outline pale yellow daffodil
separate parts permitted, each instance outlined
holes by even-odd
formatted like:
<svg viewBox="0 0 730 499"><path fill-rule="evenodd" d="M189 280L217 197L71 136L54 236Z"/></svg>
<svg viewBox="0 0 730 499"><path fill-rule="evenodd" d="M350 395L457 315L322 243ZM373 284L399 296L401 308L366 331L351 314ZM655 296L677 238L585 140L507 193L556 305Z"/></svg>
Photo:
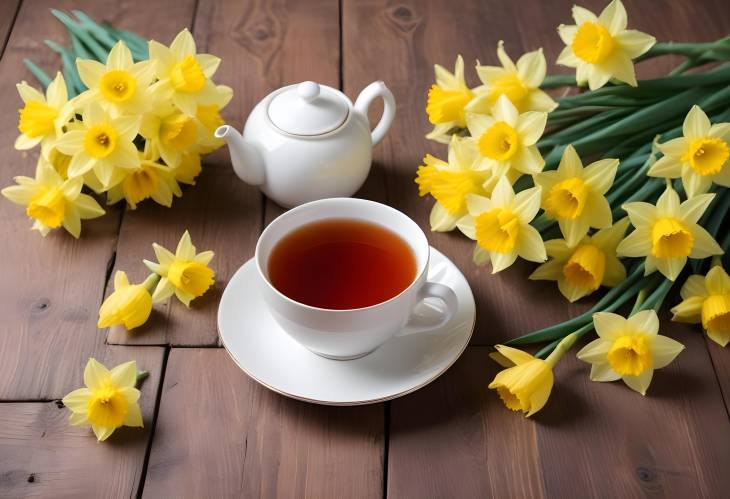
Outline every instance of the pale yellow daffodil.
<svg viewBox="0 0 730 499"><path fill-rule="evenodd" d="M645 271L647 275L658 269L668 279L674 281L682 270L688 258L700 259L724 253L722 249L708 232L697 223L715 196L711 194L698 195L680 204L679 196L669 184L655 206L645 202L634 202L625 204L621 207L627 212L632 224L636 228L618 245L617 252L619 256L634 257L646 256Z"/></svg>
<svg viewBox="0 0 730 499"><path fill-rule="evenodd" d="M198 105L196 114L195 116L200 129L198 143L198 150L202 153L209 153L221 147L225 143L224 139L216 138L214 134L215 130L225 123L219 112L229 103L233 96L233 91L230 87L223 85L217 85L215 88L215 97L214 102L206 105Z"/></svg>
<svg viewBox="0 0 730 499"><path fill-rule="evenodd" d="M465 108L474 95L472 91L467 87L464 76L464 61L460 54L456 60L454 73L451 73L443 67L437 64L434 66L435 70L436 82L429 90L426 110L430 123L434 125L434 129L425 137L443 143L449 143L451 139L449 131L466 127L465 114Z"/></svg>
<svg viewBox="0 0 730 499"><path fill-rule="evenodd" d="M683 301L671 309L673 321L691 323L701 323L709 338L723 347L730 343L730 277L720 264L712 267L706 276L698 275L691 275L684 284L680 292Z"/></svg>
<svg viewBox="0 0 730 499"><path fill-rule="evenodd" d="M89 90L81 94L79 105L83 106L89 102L98 102L113 118L124 114L139 115L144 114L149 108L152 102L148 90L154 76L155 60L148 60L134 63L131 52L123 41L119 41L110 51L105 65L95 60L76 59L79 76Z"/></svg>
<svg viewBox="0 0 730 499"><path fill-rule="evenodd" d="M26 207L26 214L34 220L33 229L38 231L45 237L50 230L63 226L75 238L79 237L81 230L81 220L99 217L105 213L93 197L80 192L83 186L83 180L79 177L64 180L53 167L45 159L41 157L36 167L35 178L22 176L14 177L17 185L4 188L1 193L12 202Z"/></svg>
<svg viewBox="0 0 730 499"><path fill-rule="evenodd" d="M92 170L105 189L109 189L124 178L124 169L133 169L139 167L139 158L137 149L133 142L139 130L141 117L137 115L121 116L113 119L98 103L92 102L87 105L83 114L82 127L72 129L60 136L56 144L59 151L72 157L68 169L68 177L81 176Z"/></svg>
<svg viewBox="0 0 730 499"><path fill-rule="evenodd" d="M62 399L63 404L71 411L69 421L72 426L90 425L98 441L105 441L120 426L143 427L143 422L138 402L141 392L135 387L137 379L137 368L135 360L117 366L110 370L94 359L90 358L84 370L84 383L86 387L72 391Z"/></svg>
<svg viewBox="0 0 730 499"><path fill-rule="evenodd" d="M611 208L604 195L612 186L619 162L617 159L603 159L595 162L584 168L580 158L572 145L567 145L557 170L543 172L534 175L534 183L542 187L542 207L548 217L558 221L561 231L569 246L575 246L587 233L590 227L598 229L610 227L612 220Z"/></svg>
<svg viewBox="0 0 730 499"><path fill-rule="evenodd" d="M654 310L644 310L636 313L627 319L619 315L607 312L598 312L593 315L594 326L599 338L589 343L576 354L579 360L592 364L590 380L601 382L614 381L620 379L630 388L645 395L652 379L654 370L662 368L669 364L685 348L682 344L670 338L658 334L659 328L659 320Z"/></svg>
<svg viewBox="0 0 730 499"><path fill-rule="evenodd" d="M142 284L130 284L125 271L116 271L114 279L114 292L108 296L101 306L99 311L98 328L104 328L116 325L122 325L128 330L138 327L145 323L151 314L152 306L152 299L150 293L151 288L157 283L158 276L152 273Z"/></svg>
<svg viewBox="0 0 730 499"><path fill-rule="evenodd" d="M203 295L213 284L215 272L208 266L214 255L213 251L204 251L196 254L196 249L192 242L188 231L185 231L179 242L175 254L156 243L152 244L159 263L143 260L146 266L161 277L153 295L153 301L158 302L164 300L174 294L184 304L189 307L191 300Z"/></svg>
<svg viewBox="0 0 730 499"><path fill-rule="evenodd" d="M184 29L175 38L169 48L153 40L149 42L149 49L150 59L156 60L155 76L159 79L152 86L150 90L154 93L158 93L165 99L170 98L175 106L185 114L192 117L196 115L198 106L215 104L218 99L216 87L210 79L217 69L220 63L220 58L207 54L197 54L195 41L188 30Z"/></svg>
<svg viewBox="0 0 730 499"><path fill-rule="evenodd" d="M171 170L174 178L177 182L190 185L195 185L196 179L202 170L201 158L198 153L193 152L182 155L181 159L178 165Z"/></svg>
<svg viewBox="0 0 730 499"><path fill-rule="evenodd" d="M16 85L19 94L24 103L24 107L18 111L19 115L18 128L21 134L17 138L15 142L15 148L19 150L28 150L40 144L43 156L47 157L57 138L62 132L62 126L71 117L71 109L68 105L67 87L63 77L59 71L53 81L49 84L45 94L30 86L24 81Z"/></svg>
<svg viewBox="0 0 730 499"><path fill-rule="evenodd" d="M590 11L580 6L573 6L572 14L576 25L559 25L558 30L559 34L566 46L558 57L557 63L569 67L576 68L576 80L581 86L587 82L590 89L594 90L604 86L612 77L633 86L637 86L634 67L632 60L648 51L657 42L653 36L634 30L627 30L627 14L621 0L613 0L601 13L598 17Z"/></svg>
<svg viewBox="0 0 730 499"><path fill-rule="evenodd" d="M457 227L466 235L477 242L474 253L474 260L476 264L492 263L492 273L498 272L512 265L518 256L533 262L542 262L546 260L546 253L544 244L539 233L530 223L539 209L540 197L540 187L531 188L516 194L506 177L502 177L498 182L490 198L472 194L467 195L466 202L468 213L457 222Z"/></svg>
<svg viewBox="0 0 730 499"><path fill-rule="evenodd" d="M708 192L713 182L724 187L730 187L730 123L722 123L712 124L707 116L699 106L694 105L688 113L683 123L683 137L670 140L658 146L664 155L651 166L647 175L668 178L681 178L685 190L689 198Z"/></svg>
<svg viewBox="0 0 730 499"><path fill-rule="evenodd" d="M577 338L576 334L570 334L563 339L545 360L533 356L526 352L503 345L495 345L497 351L489 356L506 368L497 374L488 387L497 391L500 398L508 409L515 411L522 411L525 416L529 417L543 408L547 402L553 388L553 368L562 357L571 347Z"/></svg>
<svg viewBox="0 0 730 499"><path fill-rule="evenodd" d="M523 54L515 64L504 50L504 43L501 39L498 44L497 53L501 66L485 66L477 65L476 71L483 85L473 89L475 96L466 107L467 112L486 114L490 114L500 96L504 95L512 102L519 112L534 111L549 112L557 107L557 103L546 93L539 88L546 76L546 61L542 49Z"/></svg>
<svg viewBox="0 0 730 499"><path fill-rule="evenodd" d="M466 214L466 194L476 194L487 195L484 185L492 175L491 170L477 169L477 157L473 148L469 147L467 140L453 135L448 152L448 163L430 155L426 155L423 165L419 167L415 181L419 186L419 195L424 196L430 193L436 200L430 215L430 223L432 231L449 231L454 229L458 220Z"/></svg>
<svg viewBox="0 0 730 499"><path fill-rule="evenodd" d="M140 152L140 164L138 168L126 170L123 180L107 191L107 204L113 204L124 198L132 210L136 209L138 203L149 197L162 206L171 207L174 196L182 197L182 192L175 178L175 174L171 168L158 162L159 157L151 152L151 148L147 147L145 152Z"/></svg>
<svg viewBox="0 0 730 499"><path fill-rule="evenodd" d="M196 118L185 114L170 104L162 103L153 111L146 114L143 118L140 134L148 141L149 145L154 153L159 155L169 167L174 168L178 166L184 155L194 152L198 152L198 143L201 133L201 127L197 122Z"/></svg>
<svg viewBox="0 0 730 499"><path fill-rule="evenodd" d="M505 95L500 95L491 115L474 114L468 113L466 119L471 138L471 144L477 151L479 159L479 169L492 169L494 179L498 179L513 170L519 173L532 174L542 171L544 160L539 152L536 144L546 128L547 112L529 111L521 114Z"/></svg>
<svg viewBox="0 0 730 499"><path fill-rule="evenodd" d="M616 255L616 248L622 239L629 224L629 218L624 218L609 228L602 229L590 236L585 236L577 245L572 247L563 239L550 240L545 242L546 253L550 260L537 268L528 278L535 280L556 280L560 291L571 303L596 291L600 286L613 287L625 280L627 271Z"/></svg>

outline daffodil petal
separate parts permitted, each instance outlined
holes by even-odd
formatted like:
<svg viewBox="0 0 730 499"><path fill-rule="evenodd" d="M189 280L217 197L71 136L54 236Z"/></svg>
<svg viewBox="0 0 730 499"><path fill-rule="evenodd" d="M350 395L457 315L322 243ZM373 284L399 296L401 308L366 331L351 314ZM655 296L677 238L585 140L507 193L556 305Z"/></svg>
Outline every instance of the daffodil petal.
<svg viewBox="0 0 730 499"><path fill-rule="evenodd" d="M601 25L605 26L612 35L614 35L626 29L627 23L627 14L623 4L620 0L612 0L604 9L599 16L598 20Z"/></svg>
<svg viewBox="0 0 730 499"><path fill-rule="evenodd" d="M699 275L690 275L687 279L681 289L680 294L683 299L686 299L695 296L705 297L709 294L706 288L706 277ZM714 270L711 268L710 273Z"/></svg>
<svg viewBox="0 0 730 499"><path fill-rule="evenodd" d="M694 237L694 243L690 254L690 258L706 258L710 256L724 254L723 250L715 240L705 229L698 225L695 225L691 230Z"/></svg>
<svg viewBox="0 0 730 499"><path fill-rule="evenodd" d="M627 320L620 315L609 312L596 312L593 316L593 321L596 332L599 337L608 340L613 340L616 336L626 324Z"/></svg>
<svg viewBox="0 0 730 499"><path fill-rule="evenodd" d="M136 383L137 368L135 361L130 361L119 365L111 369L111 377L114 384L121 387L133 387Z"/></svg>
<svg viewBox="0 0 730 499"><path fill-rule="evenodd" d="M111 375L109 370L95 359L94 358L90 358L86 365L83 376L85 385L92 390L100 389L110 379Z"/></svg>
<svg viewBox="0 0 730 499"><path fill-rule="evenodd" d="M92 424L92 429L99 442L100 441L105 441L108 437L112 435L116 428L109 427L105 427L97 425Z"/></svg>
<svg viewBox="0 0 730 499"><path fill-rule="evenodd" d="M656 267L668 280L675 281L686 263L687 257L678 257L674 258L656 258Z"/></svg>
<svg viewBox="0 0 730 499"><path fill-rule="evenodd" d="M647 52L656 42L655 37L639 31L633 30L623 30L613 35L615 41L621 48L628 58L633 59Z"/></svg>
<svg viewBox="0 0 730 499"><path fill-rule="evenodd" d="M659 320L656 312L652 309L648 310L643 310L634 314L627 319L627 323L635 330L648 335L655 336L658 334L659 328Z"/></svg>
<svg viewBox="0 0 730 499"><path fill-rule="evenodd" d="M122 423L124 426L135 427L143 427L143 421L139 405L136 404L129 405L127 414L126 414Z"/></svg>
<svg viewBox="0 0 730 499"><path fill-rule="evenodd" d="M704 137L708 135L711 128L711 124L709 119L702 109L698 105L693 105L686 117L683 124L683 134L685 138L691 140Z"/></svg>
<svg viewBox="0 0 730 499"><path fill-rule="evenodd" d="M521 231L517 244L516 249L518 255L526 260L540 263L545 261L547 258L544 244L539 232L533 227L529 225L525 225L520 229Z"/></svg>
<svg viewBox="0 0 730 499"><path fill-rule="evenodd" d="M579 286L572 282L567 279L562 278L558 280L558 288L561 293L568 301L572 303L586 296L592 292L592 290Z"/></svg>
<svg viewBox="0 0 730 499"><path fill-rule="evenodd" d="M457 215L453 215L446 210L439 202L434 204L430 213L429 221L431 226L431 230L437 232L447 232L452 230L455 228L460 217Z"/></svg>
<svg viewBox="0 0 730 499"><path fill-rule="evenodd" d="M521 81L529 87L534 88L538 87L543 81L546 75L546 60L541 48L524 54L519 58L516 64L517 73Z"/></svg>
<svg viewBox="0 0 730 499"><path fill-rule="evenodd" d="M495 345L495 349L501 354L514 363L514 365L519 365L530 361L535 359L535 357L524 351L507 346L503 345Z"/></svg>
<svg viewBox="0 0 730 499"><path fill-rule="evenodd" d="M606 357L611 346L611 342L603 338L599 338L590 342L577 352L576 356L579 360L593 364L605 362L606 361Z"/></svg>
<svg viewBox="0 0 730 499"><path fill-rule="evenodd" d="M607 382L616 381L622 377L612 369L609 363L605 362L606 363L595 363L591 366L590 379L597 382ZM607 354L608 349L604 355L604 360L606 354Z"/></svg>
<svg viewBox="0 0 730 499"><path fill-rule="evenodd" d="M709 294L730 294L730 277L727 273L721 266L718 265L711 268L706 277L704 283L705 288Z"/></svg>
<svg viewBox="0 0 730 499"><path fill-rule="evenodd" d="M637 392L645 395L648 388L651 382L653 375L653 369L649 369L637 376L623 376L622 378L624 382L628 387Z"/></svg>
<svg viewBox="0 0 730 499"><path fill-rule="evenodd" d="M88 388L79 388L66 395L62 400L63 404L70 410L75 413L86 414L89 399L92 395L92 390Z"/></svg>
<svg viewBox="0 0 730 499"><path fill-rule="evenodd" d="M553 259L537 267L528 278L531 280L548 280L557 281L562 275L562 268L565 262Z"/></svg>
<svg viewBox="0 0 730 499"><path fill-rule="evenodd" d="M652 164L647 173L647 175L654 177L671 178L676 178L680 177L682 169L682 162L675 157L667 155L665 155Z"/></svg>
<svg viewBox="0 0 730 499"><path fill-rule="evenodd" d="M672 321L676 322L691 323L701 323L701 316L702 306L705 300L705 297L699 296L693 296L685 299L670 310L673 315Z"/></svg>
<svg viewBox="0 0 730 499"><path fill-rule="evenodd" d="M490 252L490 258L492 265L492 274L497 273L507 268L513 264L518 256L515 251L508 253L502 253Z"/></svg>
<svg viewBox="0 0 730 499"><path fill-rule="evenodd" d="M518 116L516 125L516 129L520 136L521 143L527 146L535 144L543 134L547 120L547 113L532 111L528 111Z"/></svg>

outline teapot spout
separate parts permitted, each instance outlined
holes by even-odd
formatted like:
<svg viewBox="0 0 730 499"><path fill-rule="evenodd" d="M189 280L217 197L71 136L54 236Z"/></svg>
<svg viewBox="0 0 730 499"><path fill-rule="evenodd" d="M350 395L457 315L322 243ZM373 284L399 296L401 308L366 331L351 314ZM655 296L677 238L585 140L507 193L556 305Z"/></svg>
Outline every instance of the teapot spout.
<svg viewBox="0 0 730 499"><path fill-rule="evenodd" d="M214 134L216 138L224 139L227 143L233 168L238 177L248 184L259 186L265 183L265 167L262 156L254 145L246 141L240 133L232 127L228 125L223 125L215 130Z"/></svg>

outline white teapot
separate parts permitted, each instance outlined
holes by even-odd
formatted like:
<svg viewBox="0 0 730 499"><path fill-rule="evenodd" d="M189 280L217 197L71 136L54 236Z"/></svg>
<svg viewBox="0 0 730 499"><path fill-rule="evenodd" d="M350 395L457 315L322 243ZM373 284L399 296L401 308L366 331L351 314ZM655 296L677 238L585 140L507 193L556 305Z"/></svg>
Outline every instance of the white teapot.
<svg viewBox="0 0 730 499"><path fill-rule="evenodd" d="M361 92L354 105L340 90L309 81L281 88L271 93L256 105L246 122L242 136L230 125L224 125L215 130L215 136L224 139L228 145L234 170L243 181L260 187L267 196L283 207L291 207L322 198L352 196L363 184L370 170L373 146L382 140L393 121L396 106L393 95L382 81L373 82ZM379 123L371 133L366 112L372 101L379 97L384 99L384 111Z"/></svg>

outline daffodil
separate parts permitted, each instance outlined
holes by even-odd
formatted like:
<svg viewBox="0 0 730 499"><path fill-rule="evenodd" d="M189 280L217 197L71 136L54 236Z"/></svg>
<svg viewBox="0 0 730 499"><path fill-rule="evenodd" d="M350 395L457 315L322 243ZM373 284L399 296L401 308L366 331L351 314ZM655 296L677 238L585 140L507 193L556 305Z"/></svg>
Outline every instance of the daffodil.
<svg viewBox="0 0 730 499"><path fill-rule="evenodd" d="M685 348L682 344L670 338L658 334L659 328L659 320L654 310L644 310L636 313L627 319L619 315L606 312L598 312L593 315L594 326L599 338L589 343L576 354L579 359L592 365L590 379L594 381L604 382L622 379L627 386L645 396L652 379L654 370L662 368L669 364Z"/></svg>
<svg viewBox="0 0 730 499"><path fill-rule="evenodd" d="M730 277L720 264L712 267L706 276L698 275L693 275L689 277L681 289L680 293L683 301L671 309L673 315L672 320L678 322L701 323L709 338L724 347L730 342Z"/></svg>
<svg viewBox="0 0 730 499"><path fill-rule="evenodd" d="M512 169L520 173L533 174L541 171L544 165L544 160L540 154L536 144L544 131L547 119L547 112L529 111L521 114L506 95L501 95L498 99L491 115L474 114L468 113L466 119L471 138L471 144L476 148L479 160L479 169L491 169L496 179L508 174Z"/></svg>
<svg viewBox="0 0 730 499"><path fill-rule="evenodd" d="M56 146L60 152L72 156L68 169L69 178L80 176L92 170L105 189L112 187L124 177L123 169L133 169L138 167L140 162L137 149L133 142L138 132L141 120L140 116L128 115L112 118L98 103L92 102L87 105L83 114L81 128L69 130L58 138Z"/></svg>
<svg viewBox="0 0 730 499"><path fill-rule="evenodd" d="M19 110L19 117L18 128L20 133L15 142L15 148L19 150L28 150L41 143L42 154L47 157L57 138L62 132L62 127L71 114L71 110L67 105L68 101L67 88L63 77L59 71L54 79L48 86L45 95L25 82L17 83L17 90L25 106Z"/></svg>
<svg viewBox="0 0 730 499"><path fill-rule="evenodd" d="M143 427L143 422L138 401L141 393L135 386L137 379L137 368L135 360L117 366L110 370L93 358L90 358L84 370L84 383L86 387L72 391L62 399L63 404L71 411L69 421L72 426L90 425L99 442L104 441L120 426Z"/></svg>
<svg viewBox="0 0 730 499"><path fill-rule="evenodd" d="M626 270L624 266L616 256L616 248L623 237L629 224L629 218L624 218L609 228L602 229L591 236L586 236L575 246L570 247L564 239L548 240L545 244L547 255L551 259L537 268L528 278L535 280L556 280L560 291L571 303L595 291L601 286L614 287L626 279Z"/></svg>
<svg viewBox="0 0 730 499"><path fill-rule="evenodd" d="M595 162L584 168L578 155L572 145L567 145L557 170L539 173L534 176L534 183L542 187L542 205L547 216L558 221L561 231L569 246L575 246L587 233L590 227L599 229L610 227L612 220L611 208L604 195L612 186L619 162L617 159L603 159Z"/></svg>
<svg viewBox="0 0 730 499"><path fill-rule="evenodd" d="M146 266L161 277L153 295L153 301L158 302L164 300L173 294L189 308L191 300L203 295L214 283L214 272L208 265L215 254L211 251L204 251L196 254L196 249L192 242L189 234L186 230L179 242L175 254L156 243L152 244L159 263L143 260Z"/></svg>
<svg viewBox="0 0 730 499"><path fill-rule="evenodd" d="M158 79L152 86L150 90L172 100L175 106L188 116L195 116L199 105L215 105L219 98L215 86L210 79L217 69L220 63L220 58L207 54L197 54L195 42L189 31L185 28L175 38L169 48L153 40L149 42L149 49L150 59L156 60L155 74Z"/></svg>
<svg viewBox="0 0 730 499"><path fill-rule="evenodd" d="M71 235L78 238L81 231L81 219L90 219L98 217L106 213L93 197L80 192L83 186L83 180L79 177L64 180L53 167L45 159L41 158L36 167L35 178L19 176L14 179L18 185L7 187L2 190L2 195L14 203L25 206L27 215L34 220L33 229L38 231L45 237L50 230L63 226Z"/></svg>
<svg viewBox="0 0 730 499"><path fill-rule="evenodd" d="M150 60L134 63L131 52L123 42L119 41L110 51L105 65L95 60L76 59L76 63L80 78L89 89L81 95L81 103L93 101L98 102L113 118L125 114L139 115L147 111L150 105L150 98L148 90L154 76L155 60Z"/></svg>
<svg viewBox="0 0 730 499"><path fill-rule="evenodd" d="M224 108L229 103L233 96L233 91L230 87L223 85L217 85L215 92L215 101L206 105L198 105L195 117L199 125L200 130L198 144L198 150L202 153L209 153L219 148L225 143L223 139L216 138L214 134L215 130L225 123L220 114L220 110Z"/></svg>
<svg viewBox="0 0 730 499"><path fill-rule="evenodd" d="M683 136L658 145L664 156L653 164L648 173L651 176L669 178L681 178L685 190L689 198L707 192L713 182L724 187L730 187L730 123L711 124L710 120L699 106L694 105L688 113L683 123Z"/></svg>
<svg viewBox="0 0 730 499"><path fill-rule="evenodd" d="M152 112L146 114L143 119L140 134L147 139L153 151L161 157L167 166L174 168L181 162L184 155L197 151L200 131L195 118L181 112L173 106L168 104L161 104Z"/></svg>
<svg viewBox="0 0 730 499"><path fill-rule="evenodd" d="M501 66L477 66L476 71L483 85L473 89L475 96L466 107L467 112L489 114L501 95L505 95L520 112L530 111L549 112L557 107L557 103L546 93L539 88L546 76L546 61L542 49L523 54L515 64L504 50L504 43L501 39L498 44L497 53Z"/></svg>
<svg viewBox="0 0 730 499"><path fill-rule="evenodd" d="M645 53L655 44L655 37L635 30L627 30L627 14L621 0L613 0L601 13L598 17L590 11L580 6L573 6L572 14L576 25L559 25L558 30L559 34L566 46L558 57L557 63L569 67L576 68L576 81L581 85L587 82L591 90L598 89L607 83L611 77L633 86L638 86L632 60Z"/></svg>
<svg viewBox="0 0 730 499"><path fill-rule="evenodd" d="M178 165L171 170L174 178L177 182L195 186L196 180L202 169L201 159L199 153L191 153L183 154Z"/></svg>
<svg viewBox="0 0 730 499"><path fill-rule="evenodd" d="M48 156L48 162L53 166L56 171L64 180L68 178L68 168L71 160L71 156L62 153L55 148L53 148L50 152ZM38 157L40 162L46 159L42 157Z"/></svg>
<svg viewBox="0 0 730 499"><path fill-rule="evenodd" d="M114 292L108 296L101 306L99 311L98 328L104 328L116 325L122 325L128 330L138 327L145 323L151 314L152 306L151 288L157 283L158 278L157 274L151 274L142 284L130 284L125 271L116 271L114 279Z"/></svg>
<svg viewBox="0 0 730 499"><path fill-rule="evenodd" d="M467 87L464 76L464 61L460 54L456 60L454 73L451 73L443 67L437 64L435 66L436 83L432 85L428 93L428 98L426 110L429 120L435 127L426 137L443 143L449 143L452 130L466 127L465 114L465 107L474 96L473 92Z"/></svg>
<svg viewBox="0 0 730 499"><path fill-rule="evenodd" d="M645 202L633 202L621 206L628 214L632 224L636 228L617 247L618 256L637 257L646 256L645 271L647 275L658 269L667 278L674 281L682 270L688 257L699 259L724 253L722 249L708 232L697 223L715 195L711 194L698 195L680 204L679 196L669 184L655 206Z"/></svg>
<svg viewBox="0 0 730 499"><path fill-rule="evenodd" d="M564 353L568 351L578 337L574 333L564 338L545 360L535 357L524 351L502 345L496 345L497 353L496 359L502 365L507 368L497 374L488 387L497 391L500 398L508 409L515 411L522 411L527 418L542 409L547 402L553 386L553 369Z"/></svg>
<svg viewBox="0 0 730 499"><path fill-rule="evenodd" d="M419 167L415 181L419 186L419 195L424 196L430 193L436 200L430 216L431 229L435 231L449 231L454 229L458 220L466 214L466 194L489 194L485 191L484 184L492 177L492 172L487 169L477 169L477 157L473 148L469 147L467 140L453 135L448 152L448 163L427 154L423 165Z"/></svg>
<svg viewBox="0 0 730 499"><path fill-rule="evenodd" d="M472 194L467 194L466 201L468 214L461 218L456 225L466 235L477 242L474 253L474 259L477 264L492 263L492 273L498 272L512 265L518 256L533 262L542 262L546 260L546 253L544 244L539 233L530 223L539 209L540 195L540 187L531 188L516 194L506 177L502 177L498 182L490 198Z"/></svg>
<svg viewBox="0 0 730 499"><path fill-rule="evenodd" d="M182 193L175 177L173 170L169 167L158 162L158 157L149 150L140 154L140 164L136 169L125 170L126 175L123 180L107 191L107 204L113 204L124 198L132 210L136 209L138 203L149 197L159 204L168 207L172 206L173 196L181 197Z"/></svg>

